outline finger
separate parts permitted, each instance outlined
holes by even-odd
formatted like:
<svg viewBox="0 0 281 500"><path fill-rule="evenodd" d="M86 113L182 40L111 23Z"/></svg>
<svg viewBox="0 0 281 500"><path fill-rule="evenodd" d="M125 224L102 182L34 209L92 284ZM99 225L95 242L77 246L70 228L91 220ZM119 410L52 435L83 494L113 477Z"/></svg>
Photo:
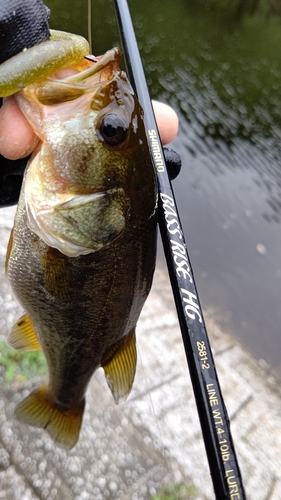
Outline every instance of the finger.
<svg viewBox="0 0 281 500"><path fill-rule="evenodd" d="M10 97L4 100L4 104L0 110L0 154L9 159L13 160L19 158L23 158L29 155L35 148L39 140L38 138L20 110L14 97Z"/></svg>
<svg viewBox="0 0 281 500"><path fill-rule="evenodd" d="M161 140L164 145L172 141L176 136L178 131L179 123L178 117L175 111L169 106L165 104L158 101L152 101L154 111Z"/></svg>

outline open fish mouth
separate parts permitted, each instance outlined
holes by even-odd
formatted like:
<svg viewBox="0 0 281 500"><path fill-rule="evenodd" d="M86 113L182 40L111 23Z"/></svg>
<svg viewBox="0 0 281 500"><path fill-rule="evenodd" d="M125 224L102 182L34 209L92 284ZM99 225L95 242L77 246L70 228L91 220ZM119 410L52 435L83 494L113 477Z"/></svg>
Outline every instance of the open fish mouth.
<svg viewBox="0 0 281 500"><path fill-rule="evenodd" d="M50 204L44 203L40 206L36 205L36 199L31 202L28 198L28 192L26 196L27 222L29 229L42 239L47 245L57 249L69 257L76 257L80 255L85 255L99 250L117 238L121 233L125 227L128 210L128 201L122 188L114 188L101 192L97 192L85 195L78 195L72 194L62 200L58 199Z"/></svg>

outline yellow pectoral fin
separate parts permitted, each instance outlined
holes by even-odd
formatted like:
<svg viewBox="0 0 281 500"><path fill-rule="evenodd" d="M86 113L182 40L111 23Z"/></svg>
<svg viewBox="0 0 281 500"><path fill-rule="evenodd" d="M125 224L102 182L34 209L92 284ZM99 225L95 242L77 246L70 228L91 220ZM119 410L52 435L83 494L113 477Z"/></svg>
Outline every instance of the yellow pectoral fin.
<svg viewBox="0 0 281 500"><path fill-rule="evenodd" d="M15 349L23 351L32 351L41 350L41 346L39 342L35 331L34 326L30 318L27 314L24 314L16 323L12 328L10 332L8 337L8 341L9 345Z"/></svg>
<svg viewBox="0 0 281 500"><path fill-rule="evenodd" d="M5 272L7 275L8 271L8 268L9 260L13 243L13 230L12 228L10 235L7 248L5 264Z"/></svg>
<svg viewBox="0 0 281 500"><path fill-rule="evenodd" d="M80 407L75 409L63 410L59 408L51 398L47 386L44 384L38 389L34 391L16 407L15 414L20 421L36 427L43 428L47 431L55 442L60 446L68 450L74 447L79 437L85 405L85 400L82 401Z"/></svg>
<svg viewBox="0 0 281 500"><path fill-rule="evenodd" d="M107 382L110 389L117 404L128 396L131 390L134 379L136 368L137 355L136 348L136 343L135 330L132 330L124 340L122 339L113 347L114 353L113 357L108 361L102 362L102 366L104 370Z"/></svg>
<svg viewBox="0 0 281 500"><path fill-rule="evenodd" d="M66 256L58 250L49 246L47 252L41 257L41 261L44 274L45 284L47 291L55 295L58 299L66 297L68 293L71 278L70 269Z"/></svg>

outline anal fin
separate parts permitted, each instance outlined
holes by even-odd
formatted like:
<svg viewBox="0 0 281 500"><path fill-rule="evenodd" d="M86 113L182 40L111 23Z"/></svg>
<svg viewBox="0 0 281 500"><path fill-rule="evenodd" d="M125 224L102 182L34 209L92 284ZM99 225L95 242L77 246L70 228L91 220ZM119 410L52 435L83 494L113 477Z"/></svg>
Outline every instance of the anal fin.
<svg viewBox="0 0 281 500"><path fill-rule="evenodd" d="M126 337L122 339L113 346L112 352L107 354L107 355L100 365L103 367L108 385L117 404L128 396L131 390L133 384L136 368L137 357L135 332L134 328Z"/></svg>
<svg viewBox="0 0 281 500"><path fill-rule="evenodd" d="M85 405L85 400L82 401L79 408L63 410L54 402L50 396L47 385L45 384L34 391L17 406L15 411L15 415L20 421L36 427L44 428L58 445L68 450L74 447L79 437Z"/></svg>
<svg viewBox="0 0 281 500"><path fill-rule="evenodd" d="M15 349L23 351L32 351L41 350L41 346L37 337L33 323L29 316L25 313L13 326L10 332L8 337L8 341L9 345Z"/></svg>

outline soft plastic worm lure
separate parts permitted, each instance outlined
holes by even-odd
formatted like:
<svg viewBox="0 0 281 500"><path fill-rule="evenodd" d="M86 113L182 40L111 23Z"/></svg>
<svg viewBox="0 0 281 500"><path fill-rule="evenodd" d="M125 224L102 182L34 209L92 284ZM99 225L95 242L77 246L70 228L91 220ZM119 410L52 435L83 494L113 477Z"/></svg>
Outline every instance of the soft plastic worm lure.
<svg viewBox="0 0 281 500"><path fill-rule="evenodd" d="M82 60L84 56L89 54L89 43L81 36L60 31L50 30L51 35L50 39L37 45L23 51L6 61L0 65L0 96L5 97L9 96L19 91L23 88L49 76L59 70L75 64Z"/></svg>

